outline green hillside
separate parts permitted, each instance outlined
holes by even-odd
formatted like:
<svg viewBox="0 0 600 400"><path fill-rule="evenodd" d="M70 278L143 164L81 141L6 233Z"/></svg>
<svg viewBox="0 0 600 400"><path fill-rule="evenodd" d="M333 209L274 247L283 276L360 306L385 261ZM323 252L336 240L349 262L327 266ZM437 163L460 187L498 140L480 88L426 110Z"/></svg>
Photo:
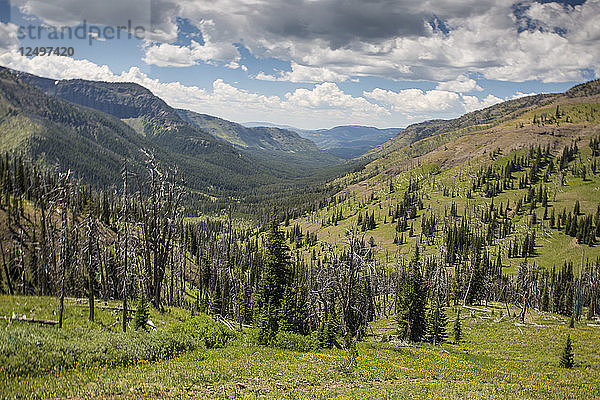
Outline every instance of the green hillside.
<svg viewBox="0 0 600 400"><path fill-rule="evenodd" d="M285 166L289 167L291 173L298 175L300 171L306 174L313 173L324 167L341 164L343 160L325 151L319 149L312 141L302 138L298 133L288 130L272 127L248 127L212 116L193 112L188 110L177 110L183 120L215 137L231 144L238 149L250 154L266 163L270 161Z"/></svg>
<svg viewBox="0 0 600 400"><path fill-rule="evenodd" d="M2 151L17 151L26 156L71 171L88 183L103 187L111 186L119 180L121 166L124 158L132 160L133 168L141 167L147 159L143 152L152 152L158 161L171 168L177 167L185 176L186 184L197 201L209 199L223 199L224 204L232 199L266 199L276 192L306 187L344 171L350 166L336 165L340 160L308 144L309 151L295 153L283 152L262 153L240 150L183 121L178 114L161 100L139 85L127 84L114 84L76 80L57 82L27 74L12 73L4 68L0 73L1 119ZM26 81L39 86L49 94L67 98L70 102L49 96ZM73 101L99 109L97 110L74 104ZM336 167L323 172L323 166Z"/></svg>
<svg viewBox="0 0 600 400"><path fill-rule="evenodd" d="M596 143L600 135L600 102L597 80L563 95L545 95L508 102L447 122L435 121L407 128L401 135L417 132L427 126L436 128L427 132L429 136L406 146L401 146L402 138L397 136L374 151L371 156L380 155L361 171L349 174L336 182L347 186L319 210L289 222L293 239L315 234L324 243L342 243L346 231L358 226L366 241L373 243L379 261L393 268L398 263L410 259L418 243L425 255L439 258L452 251L446 243L448 229L464 220L471 226L471 231L488 237L483 249L491 261L500 255L505 273L513 273L522 262L534 263L546 268L559 267L570 261L578 268L587 260L594 260L600 256L600 158ZM557 221L563 212L572 214L577 201L580 209L578 220L580 224L587 217L595 230L595 238L588 242L575 232L566 232L565 226L551 225L551 216ZM525 257L522 251L513 257L513 246L522 246L525 237L535 235L535 249ZM304 247L306 259L325 248L317 243L314 248ZM568 157L564 157L563 150L574 146L578 149ZM506 178L506 166L520 164ZM364 222L372 216L375 220L369 225Z"/></svg>

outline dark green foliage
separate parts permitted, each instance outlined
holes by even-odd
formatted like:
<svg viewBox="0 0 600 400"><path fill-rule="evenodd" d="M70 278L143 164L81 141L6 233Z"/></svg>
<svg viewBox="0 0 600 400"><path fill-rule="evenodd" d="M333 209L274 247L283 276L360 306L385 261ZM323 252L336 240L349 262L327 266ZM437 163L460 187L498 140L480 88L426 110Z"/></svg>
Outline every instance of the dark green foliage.
<svg viewBox="0 0 600 400"><path fill-rule="evenodd" d="M265 239L264 250L265 251L262 277L260 281L255 304L255 325L258 329L261 344L266 344L272 342L280 328L280 320L285 323L285 328L290 328L293 316L288 314L294 310L292 305L293 299L288 287L290 284L289 251L283 232L279 228L275 213L271 220L268 232ZM281 309L282 302L288 288L285 310Z"/></svg>
<svg viewBox="0 0 600 400"><path fill-rule="evenodd" d="M145 293L144 285L140 285L138 289L138 296L136 302L136 309L133 321L133 325L136 330L142 329L147 330L147 326L149 318L150 305Z"/></svg>
<svg viewBox="0 0 600 400"><path fill-rule="evenodd" d="M321 323L319 330L315 333L316 339L316 347L321 348L332 348L336 340L336 335L338 328L335 318L331 312L328 317Z"/></svg>
<svg viewBox="0 0 600 400"><path fill-rule="evenodd" d="M571 342L570 335L568 335L567 340L559 361L559 366L563 368L572 368L574 364L574 355Z"/></svg>
<svg viewBox="0 0 600 400"><path fill-rule="evenodd" d="M460 317L461 310L459 309L457 313L457 314L453 328L453 332L454 340L455 343L459 343L461 339L462 335L462 330L461 326Z"/></svg>
<svg viewBox="0 0 600 400"><path fill-rule="evenodd" d="M447 320L446 314L443 306L439 300L434 300L427 312L426 319L426 327L424 336L424 340L435 345L444 342L447 336L446 332Z"/></svg>
<svg viewBox="0 0 600 400"><path fill-rule="evenodd" d="M301 352L307 352L312 350L317 347L322 347L320 346L316 346L314 342L312 337L295 333L285 331L281 331L276 334L273 344L275 346L284 349Z"/></svg>
<svg viewBox="0 0 600 400"><path fill-rule="evenodd" d="M422 277L417 265L413 265L405 275L402 281L400 290L397 301L397 318L399 333L402 338L414 342L421 341L425 330L425 313L426 291L424 287Z"/></svg>

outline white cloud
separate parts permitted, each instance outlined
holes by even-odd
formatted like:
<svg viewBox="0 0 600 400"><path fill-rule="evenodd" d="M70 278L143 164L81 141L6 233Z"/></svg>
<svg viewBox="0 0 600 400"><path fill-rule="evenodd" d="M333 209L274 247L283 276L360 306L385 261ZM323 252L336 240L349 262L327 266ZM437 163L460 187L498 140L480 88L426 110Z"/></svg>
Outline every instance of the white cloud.
<svg viewBox="0 0 600 400"><path fill-rule="evenodd" d="M205 44L176 49L155 44L147 47L146 61L153 65L188 65L194 62L222 63L240 62L235 43L243 44L256 57L272 57L291 62L292 71L276 75L257 74L258 79L285 80L293 82L340 82L354 77L375 76L392 79L443 81L438 89L465 93L478 89L477 84L461 77L475 72L488 79L519 81L539 79L549 82L583 80L590 69L600 76L600 25L597 21L600 10L600 0L589 0L575 7L552 3L522 2L523 15L516 15L514 0L397 1L393 2L373 0L368 2L336 0L302 1L291 4L285 0L188 0L184 1L166 0L13 0L13 4L29 15L36 15L45 22L55 24L75 24L84 21L96 24L120 25L130 20L146 27L152 34L147 38L171 45L177 36L176 16L184 17L201 30ZM525 20L536 28L519 32L519 28L530 27ZM436 18L432 28L432 9Z"/></svg>
<svg viewBox="0 0 600 400"><path fill-rule="evenodd" d="M11 23L0 23L0 50L4 51L8 51L15 50L19 43L17 35L17 26Z"/></svg>
<svg viewBox="0 0 600 400"><path fill-rule="evenodd" d="M465 76L470 73L478 73L488 79L519 81L539 79L549 82L581 80L585 69L600 71L600 48L597 44L600 37L600 25L595 22L600 12L600 1L590 0L581 6L567 7L550 4L524 3L530 9L529 13L550 27L559 27L567 33L562 36L549 28L543 31L518 31L521 23L514 14L513 1L464 0L447 2L425 1L420 3L401 1L383 7L384 2L352 3L329 0L298 4L293 7L283 1L215 0L184 3L181 9L193 20L209 19L214 22L213 42L223 45L240 42L258 57L274 57L291 62L292 71L277 75L257 74L256 79L281 80L299 82L340 81L363 76L377 76L386 78L443 81L439 89L464 93L479 91L478 84ZM398 25L400 10L412 18L409 32ZM429 25L432 10L448 30L443 32ZM224 9L237 9L237 13L224 13Z"/></svg>
<svg viewBox="0 0 600 400"><path fill-rule="evenodd" d="M337 73L327 68L319 67L309 67L297 64L293 62L291 64L292 71L281 72L276 75L270 75L260 71L255 77L254 79L270 81L286 81L298 83L308 83L331 82L342 82L348 80L349 76Z"/></svg>
<svg viewBox="0 0 600 400"><path fill-rule="evenodd" d="M14 51L0 54L0 65L54 79L72 79L76 78L114 82L133 82L142 85L174 107L188 109L217 116L235 121L261 120L295 125L301 128L313 129L350 123L367 124L385 124L385 119L390 113L386 108L372 103L361 97L354 97L345 93L334 83L319 84L310 89L297 89L282 96L266 96L236 87L219 78L214 81L210 90L192 86L185 86L178 82L164 82L151 78L137 67L133 67L119 74L113 73L107 65L100 66L89 61L57 56L26 58Z"/></svg>
<svg viewBox="0 0 600 400"><path fill-rule="evenodd" d="M481 100L475 96L471 96L463 95L461 96L463 103L464 108L466 112L471 112L477 110L483 109L496 104L503 102L504 100L493 95L489 94L488 96Z"/></svg>
<svg viewBox="0 0 600 400"><path fill-rule="evenodd" d="M524 97L533 96L539 94L539 93L532 92L528 93L524 93L519 91L517 91L509 98L506 100L512 100Z"/></svg>
<svg viewBox="0 0 600 400"><path fill-rule="evenodd" d="M168 44L158 44L146 48L144 58L142 59L146 64L164 67L168 66L177 67L185 67L197 64L192 55L192 51L190 48L183 46L179 46Z"/></svg>
<svg viewBox="0 0 600 400"><path fill-rule="evenodd" d="M232 43L228 44L222 43L218 44L212 41L213 32L215 31L214 21L202 21L199 25L202 33L204 44L192 40L190 46L179 46L163 43L148 45L145 49L145 56L143 60L147 65L167 66L184 67L193 65L200 61L212 64L219 62L225 62L228 68L237 69L239 66L240 55L236 47Z"/></svg>
<svg viewBox="0 0 600 400"><path fill-rule="evenodd" d="M436 89L440 90L451 91L461 93L466 93L474 91L482 91L483 89L478 85L476 81L463 75L459 75L455 80L450 81L442 82L437 85Z"/></svg>
<svg viewBox="0 0 600 400"><path fill-rule="evenodd" d="M409 113L422 113L440 111L446 111L458 107L460 98L457 93L448 91L438 90L423 91L419 89L407 89L396 92L379 88L375 88L372 92L362 92L365 97L384 104L390 105L394 111Z"/></svg>
<svg viewBox="0 0 600 400"><path fill-rule="evenodd" d="M368 114L372 113L385 115L390 113L385 108L374 104L361 97L354 97L343 92L335 83L329 82L316 85L313 90L303 89L296 89L294 92L285 94L286 105L292 109L299 107L309 109L349 110L356 114Z"/></svg>

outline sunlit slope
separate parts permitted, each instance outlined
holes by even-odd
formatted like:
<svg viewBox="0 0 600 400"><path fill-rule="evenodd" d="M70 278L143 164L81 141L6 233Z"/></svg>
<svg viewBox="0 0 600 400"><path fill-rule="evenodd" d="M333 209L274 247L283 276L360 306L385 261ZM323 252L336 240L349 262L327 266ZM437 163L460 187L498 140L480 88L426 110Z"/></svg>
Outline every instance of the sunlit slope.
<svg viewBox="0 0 600 400"><path fill-rule="evenodd" d="M508 233L495 233L486 247L489 257L493 259L500 253L503 265L510 268L526 261L547 267L560 266L567 261L579 266L583 260L600 257L600 246L588 244L549 223L553 212L556 221L562 213L572 213L577 200L580 204L579 220L589 217L595 225L600 201L600 164L597 160L599 154L590 147L590 140L600 138L600 101L598 80L575 88L565 93L537 98L536 105L510 112L510 116L498 115L495 126L483 128L478 123L431 136L392 151L372 161L361 171L349 174L339 180L346 187L319 210L289 223L292 228L297 224L306 239L306 233L316 234L319 242L340 243L347 230L358 228L365 238L376 246L378 260L391 266L413 255L416 243L429 256L442 257L446 251L445 240L448 227L464 218L475 232L486 232L490 224L487 213L493 210L497 224L511 225ZM525 235L536 235L534 252L526 257L512 257L514 244L522 246ZM396 212L399 205L410 204L411 197L418 203L413 217L406 218L406 225L399 228ZM526 176L530 177L539 147L544 155L535 173L535 182L522 183ZM522 161L520 168L512 172L512 178L504 181L503 174L508 162ZM561 168L560 161L564 148L574 146L578 150ZM424 235L423 224L427 225L433 215L437 223L433 235ZM527 201L532 190L536 198L541 192L546 199L544 206ZM302 246L307 257L323 248L318 242L313 248ZM366 216L375 220L364 228ZM534 100L529 99L522 104L531 104ZM457 216L450 216L453 208ZM501 104L493 109L504 109Z"/></svg>

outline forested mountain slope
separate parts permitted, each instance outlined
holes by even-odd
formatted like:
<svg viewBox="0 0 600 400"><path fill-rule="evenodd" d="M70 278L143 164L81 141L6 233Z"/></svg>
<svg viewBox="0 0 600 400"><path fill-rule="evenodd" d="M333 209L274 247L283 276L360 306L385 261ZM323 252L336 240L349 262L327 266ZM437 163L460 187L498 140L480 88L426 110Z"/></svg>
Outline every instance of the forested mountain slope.
<svg viewBox="0 0 600 400"><path fill-rule="evenodd" d="M254 154L260 157L272 157L277 159L286 160L301 167L310 162L313 167L338 164L343 161L334 155L319 149L313 142L302 137L294 131L272 127L248 127L216 117L187 110L177 110L180 116L188 123L218 138L231 144L235 147Z"/></svg>
<svg viewBox="0 0 600 400"><path fill-rule="evenodd" d="M338 156L347 159L358 157L395 136L401 134L402 128L397 128L379 129L374 127L354 125L347 125L343 126L338 126L328 129L298 131L300 135L315 142L321 149L325 149Z"/></svg>
<svg viewBox="0 0 600 400"><path fill-rule="evenodd" d="M400 135L427 135L424 139L402 147L403 138L399 135L370 154L376 158L361 171L349 174L337 182L347 186L321 208L298 219L290 218L290 235L302 245L309 236L331 244L342 241L346 231L356 227L375 248L380 261L391 265L411 259L417 245L421 254L447 261L448 266L468 264L474 253L493 264L499 260L506 273L515 272L517 266L525 262L548 268L559 268L565 263L572 263L576 269L600 256L600 153L600 87L599 80L575 87L563 94L542 95L510 101L449 121L430 121L407 128ZM459 246L454 239L461 234L466 242ZM306 253L308 258L313 250L309 246ZM318 255L320 250L318 245L314 249Z"/></svg>
<svg viewBox="0 0 600 400"><path fill-rule="evenodd" d="M300 178L313 174L321 167L340 164L342 160L317 148L313 143L300 137L294 132L271 128L247 128L232 122L186 110L176 110L142 86L131 83L98 82L77 79L57 81L20 72L15 72L20 79L41 89L48 95L56 97L110 114L122 120L151 141L170 151L187 156L207 158L213 163L234 168L240 161L235 159L241 154L254 165L253 172L260 174L264 171L269 171L275 176L286 180ZM237 172L249 173L246 165ZM267 178L266 183L271 181Z"/></svg>
<svg viewBox="0 0 600 400"><path fill-rule="evenodd" d="M315 182L342 172L346 166L341 165L335 169L322 171L320 167L333 165L341 161L309 144L313 151L302 153L290 153L292 158L285 157L289 152L253 153L239 149L184 121L175 110L141 86L133 84L111 83L76 80L68 81L56 81L2 69L0 84L2 137L1 151L17 151L28 157L68 169L88 183L101 186L113 185L118 179L122 162L126 157L132 161L132 168L141 167L147 158L143 153L150 152L166 167L178 169L183 175L192 197L199 201L212 201L217 199L250 198L255 202L283 191L305 188Z"/></svg>

